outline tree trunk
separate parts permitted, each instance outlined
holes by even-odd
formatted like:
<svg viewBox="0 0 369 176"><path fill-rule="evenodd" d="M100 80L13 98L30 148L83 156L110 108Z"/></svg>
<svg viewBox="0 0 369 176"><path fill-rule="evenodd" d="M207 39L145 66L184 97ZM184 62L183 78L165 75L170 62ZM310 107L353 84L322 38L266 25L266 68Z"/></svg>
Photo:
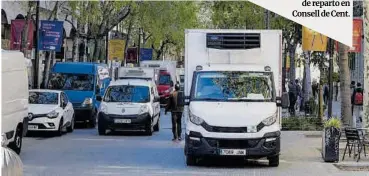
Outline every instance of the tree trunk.
<svg viewBox="0 0 369 176"><path fill-rule="evenodd" d="M94 48L94 52L92 56L91 62L95 62L99 59L101 48L101 40L99 39L95 39L94 41L95 43Z"/></svg>
<svg viewBox="0 0 369 176"><path fill-rule="evenodd" d="M78 42L78 38L76 34L73 38L73 45L72 50L73 62L78 62L78 54L79 56L78 49L79 49Z"/></svg>
<svg viewBox="0 0 369 176"><path fill-rule="evenodd" d="M369 1L363 1L364 5L364 48L364 93L364 102L363 113L364 111L363 125L364 127L369 128Z"/></svg>
<svg viewBox="0 0 369 176"><path fill-rule="evenodd" d="M351 127L353 124L352 113L351 106L351 102L350 79L350 75L348 59L348 47L340 43L339 44L339 56L340 62L339 60L340 68L340 74L341 94L341 118L343 122L344 125L347 125Z"/></svg>
<svg viewBox="0 0 369 176"><path fill-rule="evenodd" d="M295 80L296 78L295 64L295 60L296 46L294 45L290 45L289 47L290 63L290 73L289 77L290 75L290 80Z"/></svg>
<svg viewBox="0 0 369 176"><path fill-rule="evenodd" d="M311 53L309 52L305 54L305 61L304 72L305 76L304 85L304 103L308 101L311 96L312 92L311 79L310 62Z"/></svg>

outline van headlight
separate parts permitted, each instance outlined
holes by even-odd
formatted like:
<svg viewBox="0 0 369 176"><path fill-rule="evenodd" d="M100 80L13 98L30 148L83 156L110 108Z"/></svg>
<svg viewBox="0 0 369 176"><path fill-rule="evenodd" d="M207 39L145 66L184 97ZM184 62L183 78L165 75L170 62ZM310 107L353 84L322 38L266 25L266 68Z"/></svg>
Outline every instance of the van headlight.
<svg viewBox="0 0 369 176"><path fill-rule="evenodd" d="M99 111L105 114L107 114L108 109L106 104L101 104L100 107Z"/></svg>
<svg viewBox="0 0 369 176"><path fill-rule="evenodd" d="M48 118L54 118L58 117L59 113L54 110L49 113L47 115Z"/></svg>
<svg viewBox="0 0 369 176"><path fill-rule="evenodd" d="M277 119L277 114L276 113L271 116L263 120L262 122L265 126L269 126L275 123Z"/></svg>
<svg viewBox="0 0 369 176"><path fill-rule="evenodd" d="M189 113L189 117L191 122L197 125L200 125L205 121L199 117L195 115L190 112Z"/></svg>
<svg viewBox="0 0 369 176"><path fill-rule="evenodd" d="M146 105L142 105L139 110L139 113L137 114L141 115L148 112L149 110L148 106Z"/></svg>
<svg viewBox="0 0 369 176"><path fill-rule="evenodd" d="M92 98L86 98L82 104L83 107L90 106L92 105Z"/></svg>

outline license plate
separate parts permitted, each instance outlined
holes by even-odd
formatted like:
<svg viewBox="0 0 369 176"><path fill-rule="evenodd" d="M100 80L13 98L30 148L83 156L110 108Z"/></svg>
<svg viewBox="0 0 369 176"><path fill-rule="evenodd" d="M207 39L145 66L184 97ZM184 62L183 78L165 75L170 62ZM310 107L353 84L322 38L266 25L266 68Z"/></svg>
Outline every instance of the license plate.
<svg viewBox="0 0 369 176"><path fill-rule="evenodd" d="M114 123L131 123L131 119L114 119Z"/></svg>
<svg viewBox="0 0 369 176"><path fill-rule="evenodd" d="M29 130L38 129L38 126L36 125L28 125L28 128Z"/></svg>
<svg viewBox="0 0 369 176"><path fill-rule="evenodd" d="M243 156L246 155L246 150L238 149L220 149L220 155L239 155Z"/></svg>

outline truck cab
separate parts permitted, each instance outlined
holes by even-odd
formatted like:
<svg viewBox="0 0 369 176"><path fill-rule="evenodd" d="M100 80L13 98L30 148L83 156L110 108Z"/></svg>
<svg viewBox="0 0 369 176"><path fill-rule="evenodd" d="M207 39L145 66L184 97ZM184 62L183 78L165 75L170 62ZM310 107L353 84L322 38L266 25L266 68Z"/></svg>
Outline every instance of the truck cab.
<svg viewBox="0 0 369 176"><path fill-rule="evenodd" d="M51 71L50 78L48 82L48 88L56 90L62 90L66 93L73 105L75 112L75 122L82 122L87 124L91 127L95 127L96 123L96 114L100 104L96 99L96 95L103 95L107 86L109 85L110 81L110 77L107 77L103 70L108 66L101 64L96 63L74 62L59 62L54 65Z"/></svg>
<svg viewBox="0 0 369 176"><path fill-rule="evenodd" d="M210 156L231 157L240 157L248 159L268 158L270 166L279 166L281 117L281 76L282 72L281 49L281 31L236 30L186 30L185 85L186 105L183 115L186 121L185 146L186 164L191 165L196 164L198 158Z"/></svg>

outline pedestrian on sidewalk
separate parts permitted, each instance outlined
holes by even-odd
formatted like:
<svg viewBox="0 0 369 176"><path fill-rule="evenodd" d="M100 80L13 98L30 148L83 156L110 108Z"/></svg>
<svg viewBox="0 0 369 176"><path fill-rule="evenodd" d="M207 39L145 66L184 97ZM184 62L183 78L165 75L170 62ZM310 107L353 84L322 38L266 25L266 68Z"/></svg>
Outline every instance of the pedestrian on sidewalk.
<svg viewBox="0 0 369 176"><path fill-rule="evenodd" d="M329 94L329 89L328 84L325 84L323 90L324 90L323 95L324 102L326 106L328 104Z"/></svg>
<svg viewBox="0 0 369 176"><path fill-rule="evenodd" d="M356 88L355 83L355 81L352 81L350 87L351 92L354 92L355 88ZM352 108L352 116L354 112L353 108L354 110L354 106L352 106L351 110Z"/></svg>
<svg viewBox="0 0 369 176"><path fill-rule="evenodd" d="M357 87L355 88L351 97L351 102L352 106L354 122L360 127L362 126L360 125L358 125L362 123L361 111L363 110L363 97L364 93L362 86L361 88L361 83L357 83Z"/></svg>
<svg viewBox="0 0 369 176"><path fill-rule="evenodd" d="M288 91L290 103L289 109L289 113L292 115L295 115L295 110L294 106L295 107L297 91L297 88L294 81L292 80L291 80L288 86Z"/></svg>
<svg viewBox="0 0 369 176"><path fill-rule="evenodd" d="M165 111L165 113L166 115L169 110L171 112L172 120L172 129L173 137L172 141L178 140L180 141L182 140L181 135L181 121L183 109L183 92L179 92L180 88L179 84L176 84L175 87L175 91L170 95Z"/></svg>

